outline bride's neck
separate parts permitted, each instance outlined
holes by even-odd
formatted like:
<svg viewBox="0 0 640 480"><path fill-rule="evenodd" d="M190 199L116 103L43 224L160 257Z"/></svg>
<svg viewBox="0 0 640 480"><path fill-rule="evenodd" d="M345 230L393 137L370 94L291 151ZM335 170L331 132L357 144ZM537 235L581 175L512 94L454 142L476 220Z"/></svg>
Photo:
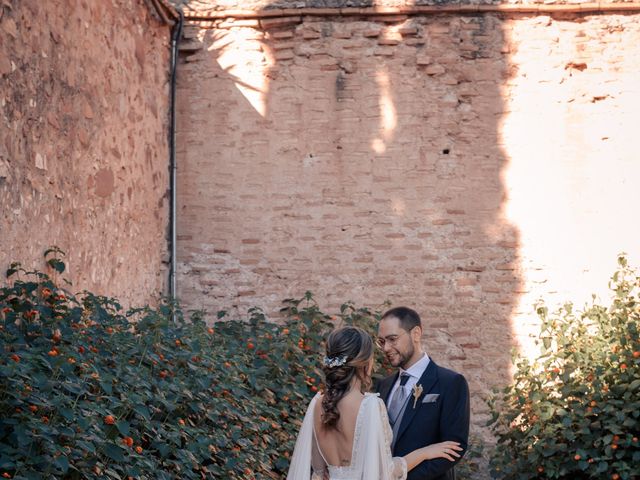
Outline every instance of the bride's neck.
<svg viewBox="0 0 640 480"><path fill-rule="evenodd" d="M350 383L348 392L347 393L355 392L360 393L362 393L362 382L358 376L354 376Z"/></svg>

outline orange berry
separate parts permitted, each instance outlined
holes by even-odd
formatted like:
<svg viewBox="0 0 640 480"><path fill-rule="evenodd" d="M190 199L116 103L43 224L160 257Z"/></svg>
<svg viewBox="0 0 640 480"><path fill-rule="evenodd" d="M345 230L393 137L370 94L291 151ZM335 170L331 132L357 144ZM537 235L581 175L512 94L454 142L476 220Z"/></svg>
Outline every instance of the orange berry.
<svg viewBox="0 0 640 480"><path fill-rule="evenodd" d="M162 378L166 378L168 376L168 372L166 370L162 370L159 374L160 377Z"/></svg>
<svg viewBox="0 0 640 480"><path fill-rule="evenodd" d="M56 329L52 337L52 340L57 343L58 342L63 338L59 329Z"/></svg>
<svg viewBox="0 0 640 480"><path fill-rule="evenodd" d="M640 351L634 351L633 353L633 357L635 358L639 358L640 356Z"/></svg>
<svg viewBox="0 0 640 480"><path fill-rule="evenodd" d="M248 342L247 345L247 349L251 350L255 348L255 346L252 342Z"/></svg>
<svg viewBox="0 0 640 480"><path fill-rule="evenodd" d="M42 291L43 296L49 297L52 293L50 289L48 288L43 288Z"/></svg>
<svg viewBox="0 0 640 480"><path fill-rule="evenodd" d="M282 331L283 336L284 335L288 335L290 332L288 328L284 328Z"/></svg>
<svg viewBox="0 0 640 480"><path fill-rule="evenodd" d="M82 346L81 345L78 349L78 352L81 354L85 353L85 348Z"/></svg>
<svg viewBox="0 0 640 480"><path fill-rule="evenodd" d="M185 421L184 420L180 418L178 421L179 425L183 426L185 425Z"/></svg>
<svg viewBox="0 0 640 480"><path fill-rule="evenodd" d="M12 354L10 358L14 361L16 362L20 362L20 357L16 354Z"/></svg>
<svg viewBox="0 0 640 480"><path fill-rule="evenodd" d="M313 392L317 392L318 390L318 388L314 385L312 386L311 387L311 391Z"/></svg>
<svg viewBox="0 0 640 480"><path fill-rule="evenodd" d="M613 438L613 442L616 443L620 440L620 437L618 435L614 435Z"/></svg>
<svg viewBox="0 0 640 480"><path fill-rule="evenodd" d="M42 416L42 418L41 419L43 423L48 424L49 422L49 418L46 416Z"/></svg>
<svg viewBox="0 0 640 480"><path fill-rule="evenodd" d="M5 314L9 313L13 310L10 309L12 308L6 307L2 309L2 313Z"/></svg>
<svg viewBox="0 0 640 480"><path fill-rule="evenodd" d="M37 412L38 408L36 405L30 405L29 408L30 411L34 413Z"/></svg>
<svg viewBox="0 0 640 480"><path fill-rule="evenodd" d="M224 362L224 367L226 368L230 368L232 366L230 362Z"/></svg>
<svg viewBox="0 0 640 480"><path fill-rule="evenodd" d="M244 470L245 475L250 475L252 474L252 470L250 468L246 467Z"/></svg>
<svg viewBox="0 0 640 480"><path fill-rule="evenodd" d="M6 472L4 472L2 476L5 478L9 478L8 479L12 478L10 474Z"/></svg>
<svg viewBox="0 0 640 480"><path fill-rule="evenodd" d="M104 417L104 423L108 425L114 425L115 423L115 418L111 415L106 415L108 416Z"/></svg>
<svg viewBox="0 0 640 480"><path fill-rule="evenodd" d="M142 454L143 450L144 449L140 446L136 446L135 449L136 453L141 454Z"/></svg>
<svg viewBox="0 0 640 480"><path fill-rule="evenodd" d="M574 457L575 462L576 461L579 461L581 458L582 457L578 454L577 453Z"/></svg>
<svg viewBox="0 0 640 480"><path fill-rule="evenodd" d="M51 350L48 353L48 355L54 357L52 356L57 356L58 354L58 352L55 348Z"/></svg>
<svg viewBox="0 0 640 480"><path fill-rule="evenodd" d="M618 445L617 444L613 444L612 443L611 448L614 450L618 449Z"/></svg>
<svg viewBox="0 0 640 480"><path fill-rule="evenodd" d="M620 369L622 370L626 370L627 369L627 365L624 363L620 365Z"/></svg>
<svg viewBox="0 0 640 480"><path fill-rule="evenodd" d="M597 402L595 401L591 401L590 404L591 407L595 407L597 406Z"/></svg>
<svg viewBox="0 0 640 480"><path fill-rule="evenodd" d="M543 473L544 471L544 467L540 466L537 469L537 470L539 473Z"/></svg>
<svg viewBox="0 0 640 480"><path fill-rule="evenodd" d="M612 477L611 475L612 480L619 480L620 477L619 474L615 473L613 475L612 473Z"/></svg>
<svg viewBox="0 0 640 480"><path fill-rule="evenodd" d="M212 328L208 328L208 333L210 334L214 334L214 329Z"/></svg>
<svg viewBox="0 0 640 480"><path fill-rule="evenodd" d="M77 363L76 362L76 360L74 358L70 357L68 359L68 363L73 364Z"/></svg>
<svg viewBox="0 0 640 480"><path fill-rule="evenodd" d="M114 331L115 330L111 327L107 327L105 330L107 334L112 334Z"/></svg>
<svg viewBox="0 0 640 480"><path fill-rule="evenodd" d="M181 341L177 339L175 340L175 344L178 348L181 344Z"/></svg>

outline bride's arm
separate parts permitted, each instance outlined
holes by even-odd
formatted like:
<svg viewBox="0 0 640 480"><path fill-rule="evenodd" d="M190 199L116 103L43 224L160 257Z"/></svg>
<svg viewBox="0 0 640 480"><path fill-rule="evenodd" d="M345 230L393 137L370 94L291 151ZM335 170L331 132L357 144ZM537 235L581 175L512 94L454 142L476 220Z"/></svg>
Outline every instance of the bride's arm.
<svg viewBox="0 0 640 480"><path fill-rule="evenodd" d="M445 441L415 450L403 457L406 462L408 472L416 466L426 460L431 460L437 458L444 458L453 461L461 455L456 452L464 450L463 449L458 442L449 441Z"/></svg>

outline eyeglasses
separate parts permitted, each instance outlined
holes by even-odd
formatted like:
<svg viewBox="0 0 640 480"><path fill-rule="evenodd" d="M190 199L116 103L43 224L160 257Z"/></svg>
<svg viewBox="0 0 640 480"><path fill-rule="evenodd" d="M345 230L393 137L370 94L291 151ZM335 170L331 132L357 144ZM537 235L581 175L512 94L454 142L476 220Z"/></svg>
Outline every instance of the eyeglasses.
<svg viewBox="0 0 640 480"><path fill-rule="evenodd" d="M392 346L396 345L398 340L402 335L409 334L409 331L405 331L398 335L390 335L386 337L378 337L375 342L378 347L382 349L384 349L384 348L387 343Z"/></svg>

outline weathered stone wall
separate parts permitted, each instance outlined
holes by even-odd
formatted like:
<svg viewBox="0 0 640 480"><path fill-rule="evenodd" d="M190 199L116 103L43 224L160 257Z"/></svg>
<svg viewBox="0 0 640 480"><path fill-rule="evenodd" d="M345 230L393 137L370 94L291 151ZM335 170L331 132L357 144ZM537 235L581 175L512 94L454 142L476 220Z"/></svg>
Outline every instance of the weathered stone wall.
<svg viewBox="0 0 640 480"><path fill-rule="evenodd" d="M126 302L145 302L164 289L166 273L162 261L166 260L168 215L168 174L169 28L161 23L145 0L57 1L23 0L19 2L0 2L0 222L0 267L4 270L12 260L21 260L26 267L44 268L42 254L49 245L56 245L66 251L70 275L76 288L117 296Z"/></svg>
<svg viewBox="0 0 640 480"><path fill-rule="evenodd" d="M640 84L634 80L640 60L640 17L636 15L503 16L490 14L351 18L285 18L262 20L226 20L209 29L188 28L179 84L179 294L190 308L242 310L257 304L274 316L281 299L313 290L322 308L335 311L344 300L375 307L386 300L415 307L424 316L426 349L439 362L464 372L471 384L476 425L484 423L483 394L508 378L512 346L528 346L533 304L539 296L554 302L586 299L591 291L603 294L619 250L637 254L638 226L633 212L640 200L636 183L639 172L635 135L640 118Z"/></svg>
<svg viewBox="0 0 640 480"><path fill-rule="evenodd" d="M297 9L306 8L352 8L385 7L439 6L472 5L540 5L571 4L576 5L590 3L584 0L463 0L169 0L173 5L185 11L201 13L213 11L250 10ZM633 3L635 0L602 0L600 4Z"/></svg>

